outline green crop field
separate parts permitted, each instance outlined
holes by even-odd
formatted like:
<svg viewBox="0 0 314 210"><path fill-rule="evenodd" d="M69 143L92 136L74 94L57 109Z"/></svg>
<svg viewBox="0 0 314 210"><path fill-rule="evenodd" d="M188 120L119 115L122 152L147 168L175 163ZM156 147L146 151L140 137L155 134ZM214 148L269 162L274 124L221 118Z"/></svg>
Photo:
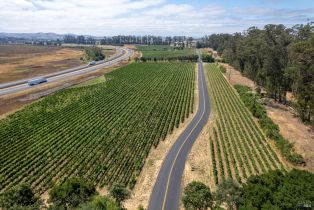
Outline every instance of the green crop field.
<svg viewBox="0 0 314 210"><path fill-rule="evenodd" d="M143 51L170 51L175 49L169 45L138 45L137 48L138 50Z"/></svg>
<svg viewBox="0 0 314 210"><path fill-rule="evenodd" d="M135 63L107 74L104 82L68 89L52 95L32 104L0 121L0 192L12 187L22 182L29 182L38 194L48 189L56 182L62 182L70 177L82 177L100 186L109 185L116 181L133 186L151 148L159 143L193 111L194 91L194 63Z"/></svg>
<svg viewBox="0 0 314 210"><path fill-rule="evenodd" d="M274 150L267 141L268 141L254 120L252 115L247 109L233 88L224 77L219 68L213 64L208 64L206 67L207 78L209 86L208 88L215 113L215 124L212 129L210 139L212 163L212 177L217 185L226 179L231 178L240 183L245 181L250 175L263 173L273 169L286 169L278 157Z"/></svg>
<svg viewBox="0 0 314 210"><path fill-rule="evenodd" d="M169 46L165 45L157 46L159 45L152 45L150 46L138 46L137 48L143 53L143 57L149 60L150 59L158 59L156 60L167 59L185 57L194 57L197 59L196 53L195 49L185 48L181 50L182 49L175 49Z"/></svg>

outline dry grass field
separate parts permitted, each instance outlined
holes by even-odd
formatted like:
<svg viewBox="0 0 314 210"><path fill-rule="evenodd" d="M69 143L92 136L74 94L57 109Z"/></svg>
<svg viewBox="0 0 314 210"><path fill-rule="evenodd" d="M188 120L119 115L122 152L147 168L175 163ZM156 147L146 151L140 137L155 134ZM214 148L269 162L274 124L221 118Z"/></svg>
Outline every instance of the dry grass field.
<svg viewBox="0 0 314 210"><path fill-rule="evenodd" d="M13 45L9 46L0 46L0 83L3 83L17 80L25 78L29 78L45 74L54 72L73 67L81 65L83 63L80 59L83 55L83 51L78 49L72 48L51 47L41 46L19 45Z"/></svg>

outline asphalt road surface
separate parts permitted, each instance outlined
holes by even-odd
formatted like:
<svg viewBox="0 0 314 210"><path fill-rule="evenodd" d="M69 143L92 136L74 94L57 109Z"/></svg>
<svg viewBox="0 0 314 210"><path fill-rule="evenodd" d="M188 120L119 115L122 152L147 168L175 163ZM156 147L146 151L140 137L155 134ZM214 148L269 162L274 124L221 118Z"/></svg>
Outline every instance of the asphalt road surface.
<svg viewBox="0 0 314 210"><path fill-rule="evenodd" d="M163 163L158 175L153 191L151 195L149 203L148 210L178 210L179 208L181 187L181 180L186 160L192 146L208 119L210 111L210 106L204 72L202 61L198 61L198 72L199 94L199 105L198 110L196 114L189 125L179 137L175 143L172 147Z"/></svg>
<svg viewBox="0 0 314 210"><path fill-rule="evenodd" d="M133 55L133 51L129 49L118 49L118 54L115 56L106 61L100 61L96 63L96 65L91 66L85 65L87 66L78 67L69 69L59 72L52 74L40 76L46 78L47 82L43 84L54 82L58 81L75 76L85 74L96 70L114 65L118 63L123 60L127 59ZM0 84L0 95L3 95L17 92L35 87L42 85L42 84L36 85L34 86L28 86L27 81L31 79L24 79L26 80L15 81L17 82L12 82L4 84Z"/></svg>

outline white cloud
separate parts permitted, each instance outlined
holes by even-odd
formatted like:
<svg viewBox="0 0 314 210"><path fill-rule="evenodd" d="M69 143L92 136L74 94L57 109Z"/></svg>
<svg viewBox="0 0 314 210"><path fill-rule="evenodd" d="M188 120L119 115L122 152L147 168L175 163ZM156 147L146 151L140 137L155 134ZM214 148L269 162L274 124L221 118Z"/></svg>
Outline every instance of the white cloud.
<svg viewBox="0 0 314 210"><path fill-rule="evenodd" d="M65 0L0 0L0 6L1 10L0 17L0 31L9 32L45 32L68 33L100 35L131 34L177 35L201 35L218 32L230 32L241 31L253 25L260 26L269 23L282 23L290 25L305 22L307 18L313 19L314 9L310 8L302 10L276 9L264 8L236 8L230 9L224 8L218 5L205 5L200 8L196 7L191 4L171 4L164 0Z"/></svg>

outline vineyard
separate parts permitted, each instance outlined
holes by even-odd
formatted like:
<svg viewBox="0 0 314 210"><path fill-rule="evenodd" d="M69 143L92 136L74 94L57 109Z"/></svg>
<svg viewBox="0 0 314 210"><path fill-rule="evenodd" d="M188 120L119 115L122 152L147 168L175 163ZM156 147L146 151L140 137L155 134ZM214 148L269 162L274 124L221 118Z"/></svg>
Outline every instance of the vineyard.
<svg viewBox="0 0 314 210"><path fill-rule="evenodd" d="M169 45L138 45L137 48L138 49L141 51L165 51L169 50L170 51L175 49Z"/></svg>
<svg viewBox="0 0 314 210"><path fill-rule="evenodd" d="M212 177L214 182L218 184L227 179L230 178L240 183L244 182L250 175L261 174L274 169L281 169L285 170L285 167L278 157L274 150L267 141L265 136L262 132L253 118L252 114L248 111L239 97L233 88L224 77L219 68L213 64L207 64L206 71L208 76L209 92L215 113L215 124L212 129L210 137L210 142L212 162Z"/></svg>
<svg viewBox="0 0 314 210"><path fill-rule="evenodd" d="M99 186L109 185L115 182L127 184L132 188L151 148L155 146L184 121L193 110L194 84L194 63L169 63L135 63L112 72L105 75L105 82L68 89L52 95L32 104L0 121L0 192L24 182L30 183L37 193L41 193L47 190L56 182L63 182L70 177L80 177L91 181Z"/></svg>
<svg viewBox="0 0 314 210"><path fill-rule="evenodd" d="M137 48L143 53L143 57L147 60L175 60L179 59L183 60L183 59L196 61L198 57L197 56L195 50L196 49L191 49L187 48L183 49L175 49L169 46L165 46L161 45L163 46L138 46Z"/></svg>

